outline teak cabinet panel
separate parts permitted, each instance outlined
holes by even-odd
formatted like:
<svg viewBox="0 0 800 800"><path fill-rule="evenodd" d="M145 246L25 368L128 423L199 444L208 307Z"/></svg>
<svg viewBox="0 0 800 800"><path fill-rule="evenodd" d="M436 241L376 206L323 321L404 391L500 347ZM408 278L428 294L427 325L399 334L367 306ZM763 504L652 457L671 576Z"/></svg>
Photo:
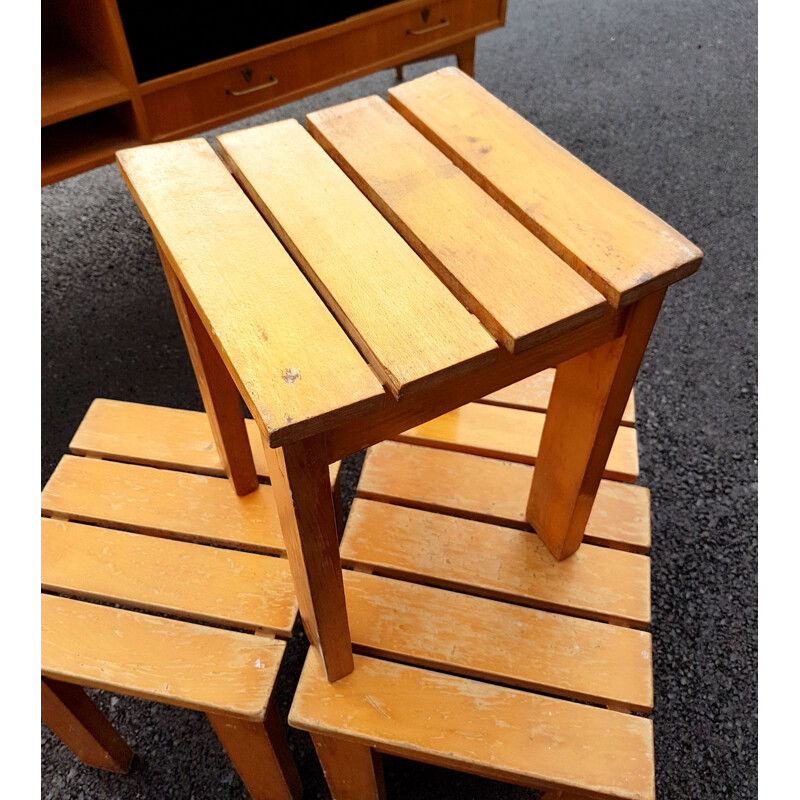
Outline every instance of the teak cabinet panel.
<svg viewBox="0 0 800 800"><path fill-rule="evenodd" d="M146 81L137 80L117 0L44 0L41 23L57 46L43 46L43 83L42 106L42 186L113 161L116 148L183 137L242 118L382 69L453 52L482 33L504 25L506 0L410 0L381 4L375 0L344 0L333 13L304 20L304 24L318 24L321 18L340 18L334 23ZM96 62L86 81L77 73L68 82L74 103L52 96L63 79L64 59L55 56L64 52L87 51ZM97 76L105 70L121 82L119 97L97 87ZM142 22L145 6L139 8L139 26ZM131 39L142 32L129 30ZM292 12L303 15L303 5Z"/></svg>
<svg viewBox="0 0 800 800"><path fill-rule="evenodd" d="M157 140L190 134L300 97L367 73L454 43L501 24L501 4L496 0L443 0L398 14L370 25L334 33L307 44L303 44L191 79L187 70L185 81L157 91L147 92L166 81L156 81L143 85L143 99L153 138Z"/></svg>

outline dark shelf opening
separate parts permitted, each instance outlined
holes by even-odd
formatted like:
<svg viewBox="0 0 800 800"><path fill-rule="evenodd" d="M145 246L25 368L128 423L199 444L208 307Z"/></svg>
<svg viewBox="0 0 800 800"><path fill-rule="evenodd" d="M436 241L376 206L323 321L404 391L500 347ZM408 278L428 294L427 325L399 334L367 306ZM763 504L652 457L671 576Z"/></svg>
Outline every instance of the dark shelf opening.
<svg viewBox="0 0 800 800"><path fill-rule="evenodd" d="M41 131L42 180L59 180L87 169L112 161L116 150L138 144L132 106L128 101L44 127Z"/></svg>
<svg viewBox="0 0 800 800"><path fill-rule="evenodd" d="M324 3L302 0L289 3L264 0L235 0L224 5L206 0L171 0L167 4L161 0L117 0L137 77L140 83L335 23L354 15L388 4L379 0L352 0Z"/></svg>

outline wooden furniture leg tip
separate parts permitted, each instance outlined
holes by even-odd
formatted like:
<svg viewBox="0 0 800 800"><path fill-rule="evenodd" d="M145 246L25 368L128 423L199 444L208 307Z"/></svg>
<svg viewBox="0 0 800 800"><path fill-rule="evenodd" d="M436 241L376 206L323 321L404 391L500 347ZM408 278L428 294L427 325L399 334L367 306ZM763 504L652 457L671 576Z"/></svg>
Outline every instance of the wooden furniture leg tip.
<svg viewBox="0 0 800 800"><path fill-rule="evenodd" d="M253 800L300 800L302 793L302 784L281 725L271 707L263 722L253 722L224 715L207 713L207 717L240 776Z"/></svg>
<svg viewBox="0 0 800 800"><path fill-rule="evenodd" d="M89 766L117 773L128 773L133 755L130 748L80 686L42 677L41 682L42 705L41 709L42 721L63 743L73 751L80 761Z"/></svg>
<svg viewBox="0 0 800 800"><path fill-rule="evenodd" d="M475 68L475 49L476 39L472 38L460 44L455 48L455 52L459 69L471 77L474 77Z"/></svg>
<svg viewBox="0 0 800 800"><path fill-rule="evenodd" d="M323 769L333 800L385 800L385 788L380 755L370 747L319 734L312 734L312 740Z"/></svg>

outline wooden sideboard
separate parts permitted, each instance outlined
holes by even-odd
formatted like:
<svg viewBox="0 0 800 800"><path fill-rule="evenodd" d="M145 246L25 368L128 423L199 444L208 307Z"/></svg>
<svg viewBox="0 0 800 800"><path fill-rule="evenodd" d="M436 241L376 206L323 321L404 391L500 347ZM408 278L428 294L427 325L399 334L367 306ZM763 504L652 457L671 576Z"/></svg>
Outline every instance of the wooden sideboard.
<svg viewBox="0 0 800 800"><path fill-rule="evenodd" d="M192 0L171 0L170 4L129 0L44 0L42 7L42 186L112 161L118 148L183 137L248 116L382 69L396 67L399 75L403 64L452 53L464 71L473 74L476 35L504 25L506 0L405 0L381 5L380 0L349 0L325 5L324 18L315 3L291 3L295 19L269 10L277 7L263 0L234 0L223 9Z"/></svg>

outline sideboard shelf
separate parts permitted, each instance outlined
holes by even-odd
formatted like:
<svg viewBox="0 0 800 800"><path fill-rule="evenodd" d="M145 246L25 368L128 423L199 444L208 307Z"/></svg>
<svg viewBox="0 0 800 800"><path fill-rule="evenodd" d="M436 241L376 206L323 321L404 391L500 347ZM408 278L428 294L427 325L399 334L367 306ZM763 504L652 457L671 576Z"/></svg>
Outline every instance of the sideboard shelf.
<svg viewBox="0 0 800 800"><path fill-rule="evenodd" d="M115 152L120 149L140 144L141 140L136 135L131 103L124 103L88 113L42 128L42 185L48 184L113 161Z"/></svg>
<svg viewBox="0 0 800 800"><path fill-rule="evenodd" d="M90 54L57 28L43 33L42 62L42 106L41 123L44 127L131 99L131 94L127 87Z"/></svg>

